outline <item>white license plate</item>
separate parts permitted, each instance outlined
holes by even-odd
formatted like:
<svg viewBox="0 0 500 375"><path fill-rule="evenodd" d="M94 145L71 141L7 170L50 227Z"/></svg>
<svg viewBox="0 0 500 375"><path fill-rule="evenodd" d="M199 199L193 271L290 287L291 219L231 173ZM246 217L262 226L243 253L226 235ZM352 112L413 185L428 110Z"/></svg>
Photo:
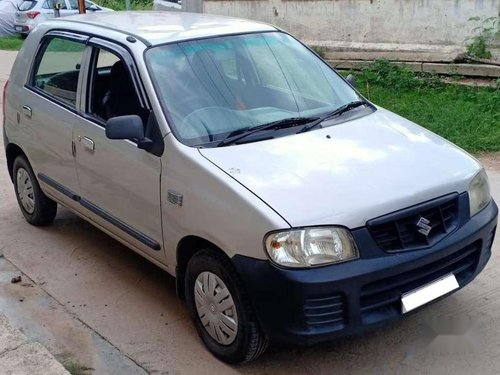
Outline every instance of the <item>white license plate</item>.
<svg viewBox="0 0 500 375"><path fill-rule="evenodd" d="M21 31L24 29L20 26L16 26L15 29L15 30L20 32Z"/></svg>
<svg viewBox="0 0 500 375"><path fill-rule="evenodd" d="M406 293L402 295L401 299L402 313L405 314L447 293L459 288L459 285L454 274L450 274L414 290Z"/></svg>

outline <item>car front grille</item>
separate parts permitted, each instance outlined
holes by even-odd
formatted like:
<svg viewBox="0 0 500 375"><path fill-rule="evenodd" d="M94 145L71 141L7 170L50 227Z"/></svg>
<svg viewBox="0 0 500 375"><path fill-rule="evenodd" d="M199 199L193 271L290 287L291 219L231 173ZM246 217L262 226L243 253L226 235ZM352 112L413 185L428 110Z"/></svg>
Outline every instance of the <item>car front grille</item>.
<svg viewBox="0 0 500 375"><path fill-rule="evenodd" d="M370 220L367 224L369 231L380 248L388 252L392 252L417 249L433 245L457 228L459 223L459 201L457 193L452 195L444 197L391 214L386 215L376 219ZM426 235L420 232L421 228L416 224L422 219L431 227L430 232Z"/></svg>
<svg viewBox="0 0 500 375"><path fill-rule="evenodd" d="M304 301L304 311L305 321L308 326L317 327L327 326L334 329L340 329L344 328L345 320L345 315L344 306L345 302L341 293L322 298L309 298Z"/></svg>
<svg viewBox="0 0 500 375"><path fill-rule="evenodd" d="M389 318L398 316L401 312L401 296L405 293L438 279L448 274L453 273L456 277L460 286L470 281L477 267L481 251L482 241L477 241L468 246L433 263L402 273L364 285L361 290L361 312L363 323L368 324L375 323Z"/></svg>

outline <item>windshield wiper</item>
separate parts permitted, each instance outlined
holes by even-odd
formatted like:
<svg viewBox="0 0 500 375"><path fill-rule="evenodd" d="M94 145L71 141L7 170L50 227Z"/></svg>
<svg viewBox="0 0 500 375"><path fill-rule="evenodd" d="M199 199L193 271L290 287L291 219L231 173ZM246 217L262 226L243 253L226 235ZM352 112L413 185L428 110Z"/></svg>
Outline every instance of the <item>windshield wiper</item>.
<svg viewBox="0 0 500 375"><path fill-rule="evenodd" d="M369 105L368 101L361 100L359 101L354 101L342 106L331 112L321 117L293 117L267 123L253 127L243 128L232 132L224 139L217 144L216 147L220 147L232 144L242 139L260 131L271 130L278 130L308 124L297 133L306 132L314 128L326 120L333 117L338 116L353 109L363 105Z"/></svg>
<svg viewBox="0 0 500 375"><path fill-rule="evenodd" d="M346 104L340 107L333 111L328 113L322 117L306 126L298 132L303 133L311 130L319 125L323 122L333 117L342 115L342 114L360 106L365 105L369 105L368 101L362 100L358 101L354 101Z"/></svg>
<svg viewBox="0 0 500 375"><path fill-rule="evenodd" d="M231 133L227 137L217 144L216 148L217 147L225 146L237 142L237 141L257 132L261 131L270 130L278 130L302 125L317 121L321 118L315 117L292 117L259 125L255 127L251 127L237 130Z"/></svg>

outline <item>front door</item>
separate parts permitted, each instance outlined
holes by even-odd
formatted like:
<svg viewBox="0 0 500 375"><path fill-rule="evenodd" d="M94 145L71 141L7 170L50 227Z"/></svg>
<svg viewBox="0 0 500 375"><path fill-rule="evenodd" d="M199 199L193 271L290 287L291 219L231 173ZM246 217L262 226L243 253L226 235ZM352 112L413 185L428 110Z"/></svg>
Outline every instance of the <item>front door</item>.
<svg viewBox="0 0 500 375"><path fill-rule="evenodd" d="M86 114L75 124L74 139L76 147L76 168L80 189L80 204L84 207L86 215L110 232L118 236L146 256L163 263L165 259L163 248L160 199L160 184L161 158L139 148L133 140L111 140L106 138L105 131L106 119L123 115L137 114L146 121L149 111L140 99L134 86L139 83L132 80L129 68L134 63L126 51L107 42L103 46L91 39L92 52L84 66L87 84L82 92L80 111Z"/></svg>

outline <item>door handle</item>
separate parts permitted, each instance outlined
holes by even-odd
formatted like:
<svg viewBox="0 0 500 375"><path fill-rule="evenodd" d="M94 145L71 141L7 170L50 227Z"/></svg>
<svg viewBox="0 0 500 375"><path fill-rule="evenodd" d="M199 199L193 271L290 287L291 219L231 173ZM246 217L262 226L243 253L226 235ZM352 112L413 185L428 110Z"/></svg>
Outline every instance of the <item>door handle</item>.
<svg viewBox="0 0 500 375"><path fill-rule="evenodd" d="M86 149L93 152L95 149L95 144L93 140L87 137L79 137L80 142L81 142Z"/></svg>
<svg viewBox="0 0 500 375"><path fill-rule="evenodd" d="M23 105L22 110L24 115L29 118L31 119L32 115L32 111L31 107L27 106L28 105Z"/></svg>

